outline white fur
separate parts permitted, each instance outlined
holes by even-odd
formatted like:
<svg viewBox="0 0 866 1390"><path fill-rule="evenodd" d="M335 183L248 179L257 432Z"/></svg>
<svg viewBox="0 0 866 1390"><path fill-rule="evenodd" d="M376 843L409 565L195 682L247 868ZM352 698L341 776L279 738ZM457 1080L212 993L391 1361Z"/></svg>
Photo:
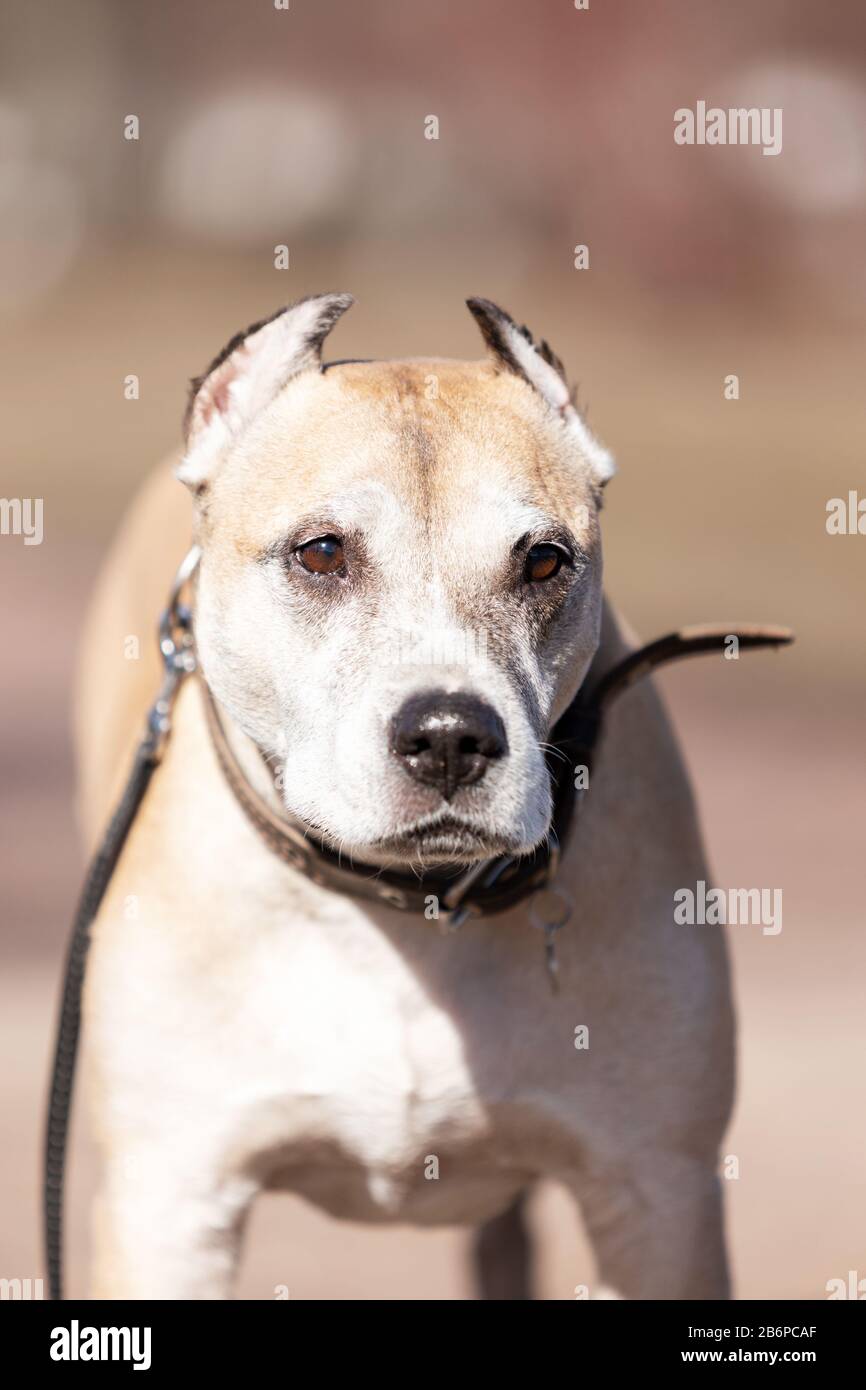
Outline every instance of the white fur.
<svg viewBox="0 0 866 1390"><path fill-rule="evenodd" d="M541 356L536 345L530 342L513 323L503 316L499 323L511 352L527 379L552 407L559 412L587 462L598 485L603 485L615 475L616 467L612 454L600 444L572 403L568 386L556 369Z"/></svg>

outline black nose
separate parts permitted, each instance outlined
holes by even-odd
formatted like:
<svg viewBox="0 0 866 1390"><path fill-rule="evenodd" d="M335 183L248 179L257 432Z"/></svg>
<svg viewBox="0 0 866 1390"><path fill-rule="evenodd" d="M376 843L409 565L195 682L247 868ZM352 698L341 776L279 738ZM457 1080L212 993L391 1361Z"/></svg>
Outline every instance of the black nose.
<svg viewBox="0 0 866 1390"><path fill-rule="evenodd" d="M446 800L450 800L459 787L475 783L483 777L490 762L507 754L507 742L503 722L491 707L478 698L464 693L448 694L440 691L412 697L403 706L393 721L391 747L410 775L419 782L438 788Z"/></svg>

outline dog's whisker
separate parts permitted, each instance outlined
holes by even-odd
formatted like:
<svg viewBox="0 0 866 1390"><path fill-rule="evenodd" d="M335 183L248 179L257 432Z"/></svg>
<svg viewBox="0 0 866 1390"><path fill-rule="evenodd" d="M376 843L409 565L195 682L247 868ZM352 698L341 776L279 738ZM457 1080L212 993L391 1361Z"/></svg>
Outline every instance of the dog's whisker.
<svg viewBox="0 0 866 1390"><path fill-rule="evenodd" d="M557 746L549 742L540 740L538 746L545 754L556 758L564 763L568 763L567 755Z"/></svg>

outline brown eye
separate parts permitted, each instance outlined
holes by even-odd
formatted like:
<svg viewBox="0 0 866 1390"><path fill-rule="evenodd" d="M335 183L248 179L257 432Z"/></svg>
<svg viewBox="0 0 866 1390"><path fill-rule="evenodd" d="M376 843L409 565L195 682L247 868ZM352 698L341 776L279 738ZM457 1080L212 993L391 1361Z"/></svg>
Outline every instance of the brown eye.
<svg viewBox="0 0 866 1390"><path fill-rule="evenodd" d="M555 576L559 571L565 558L564 552L557 546L545 543L534 545L527 552L524 570L524 578L531 582L542 582Z"/></svg>
<svg viewBox="0 0 866 1390"><path fill-rule="evenodd" d="M342 542L335 536L326 536L311 541L297 548L296 553L299 560L305 569L312 573L327 575L338 573L343 570L345 561Z"/></svg>

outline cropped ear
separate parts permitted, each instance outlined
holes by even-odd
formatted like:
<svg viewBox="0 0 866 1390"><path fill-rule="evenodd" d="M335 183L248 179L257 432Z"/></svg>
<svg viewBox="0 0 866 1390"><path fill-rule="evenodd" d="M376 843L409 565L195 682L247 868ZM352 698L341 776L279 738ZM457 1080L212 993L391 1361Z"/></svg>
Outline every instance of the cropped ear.
<svg viewBox="0 0 866 1390"><path fill-rule="evenodd" d="M291 378L305 369L320 366L322 343L338 319L354 301L347 293L308 297L239 333L224 347L203 376L193 379L184 422L186 450L176 475L192 489L205 484L223 451L272 400Z"/></svg>
<svg viewBox="0 0 866 1390"><path fill-rule="evenodd" d="M600 488L614 475L615 464L610 453L599 444L576 408L565 375L563 364L544 339L537 345L526 326L519 327L505 311L484 298L469 298L466 304L478 323L491 356L502 367L527 381L562 418L590 467L594 483Z"/></svg>

